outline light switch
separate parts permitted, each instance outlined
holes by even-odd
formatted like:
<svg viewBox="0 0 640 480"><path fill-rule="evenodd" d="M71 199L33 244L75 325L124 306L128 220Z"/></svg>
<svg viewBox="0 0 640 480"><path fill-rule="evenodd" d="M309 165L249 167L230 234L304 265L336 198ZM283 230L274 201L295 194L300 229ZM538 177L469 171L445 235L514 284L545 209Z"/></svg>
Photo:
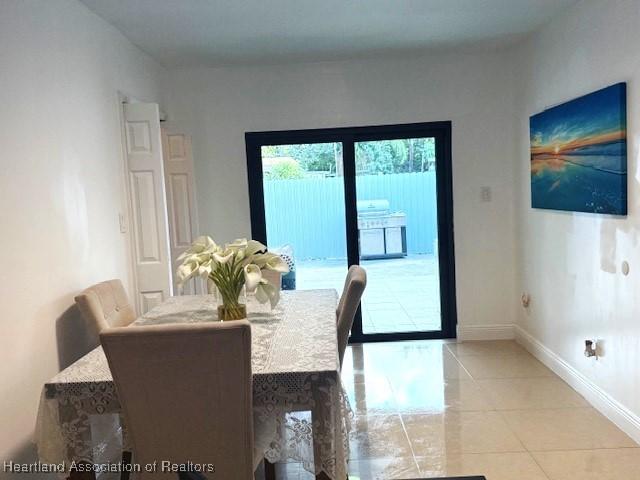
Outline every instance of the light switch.
<svg viewBox="0 0 640 480"><path fill-rule="evenodd" d="M491 202L492 198L492 194L491 187L487 186L483 186L480 190L480 195L482 203L483 202Z"/></svg>
<svg viewBox="0 0 640 480"><path fill-rule="evenodd" d="M119 223L120 233L127 233L127 227L126 222L125 215L121 213L119 213Z"/></svg>

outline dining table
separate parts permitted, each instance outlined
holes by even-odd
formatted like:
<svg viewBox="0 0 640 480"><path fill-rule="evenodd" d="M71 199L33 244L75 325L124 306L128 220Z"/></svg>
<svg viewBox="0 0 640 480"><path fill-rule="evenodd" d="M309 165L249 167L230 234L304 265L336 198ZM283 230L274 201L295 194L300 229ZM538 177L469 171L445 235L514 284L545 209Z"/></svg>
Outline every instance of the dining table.
<svg viewBox="0 0 640 480"><path fill-rule="evenodd" d="M279 303L274 307L260 304L253 296L247 296L247 318L251 325L252 340L253 411L256 436L255 447L269 463L288 461L297 462L319 478L346 480L349 451L348 439L352 414L341 380L337 340L336 320L337 292L331 289L282 291ZM40 462L70 465L75 462L97 463L113 443L124 451L136 451L130 442L114 382L102 347L98 346L44 384L41 396L35 435ZM217 301L214 295L172 296L138 318L132 325L154 325L172 323L193 323L217 321Z"/></svg>

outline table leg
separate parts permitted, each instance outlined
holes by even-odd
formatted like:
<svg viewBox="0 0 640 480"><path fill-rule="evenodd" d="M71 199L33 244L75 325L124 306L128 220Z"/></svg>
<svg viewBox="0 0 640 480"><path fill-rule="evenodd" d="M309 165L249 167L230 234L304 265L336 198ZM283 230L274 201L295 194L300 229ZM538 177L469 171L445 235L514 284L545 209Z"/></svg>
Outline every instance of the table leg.
<svg viewBox="0 0 640 480"><path fill-rule="evenodd" d="M265 480L276 480L275 466L276 465L270 462L265 458L264 460L264 464Z"/></svg>
<svg viewBox="0 0 640 480"><path fill-rule="evenodd" d="M128 468L132 463L132 452L123 450L122 455L122 466L123 468L120 477L121 480L129 480L130 476L130 472Z"/></svg>
<svg viewBox="0 0 640 480"><path fill-rule="evenodd" d="M321 458L321 454L319 442L316 439L320 436L318 430L323 428L323 422L322 420L323 416L318 410L317 406L316 408L312 408L311 414L312 418L313 444L314 454L314 460L317 469L318 463L318 459ZM323 472L322 471L314 477L318 480L327 480L330 478Z"/></svg>
<svg viewBox="0 0 640 480"><path fill-rule="evenodd" d="M312 418L312 426L314 433L314 460L321 457L321 453L320 451L321 447L318 442L315 441L316 435L319 437L323 437L322 433L318 432L319 429L324 429L325 424L324 421L325 416L328 412L321 411L317 408L313 408L311 412ZM329 476L325 472L321 472L315 476L316 480L331 480ZM348 480L348 475L345 479Z"/></svg>

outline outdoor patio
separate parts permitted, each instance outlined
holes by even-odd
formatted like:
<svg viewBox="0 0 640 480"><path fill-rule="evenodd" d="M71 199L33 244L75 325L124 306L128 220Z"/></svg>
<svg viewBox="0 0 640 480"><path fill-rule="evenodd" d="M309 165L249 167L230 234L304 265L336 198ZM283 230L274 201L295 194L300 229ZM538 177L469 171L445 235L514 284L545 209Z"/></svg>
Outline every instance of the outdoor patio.
<svg viewBox="0 0 640 480"><path fill-rule="evenodd" d="M361 265L367 270L368 284L362 301L363 315L363 333L380 333L437 330L441 329L439 285L437 261L433 255L411 255L405 258L362 261ZM302 260L296 262L296 280L298 289L333 288L341 293L347 268L345 259L325 260Z"/></svg>

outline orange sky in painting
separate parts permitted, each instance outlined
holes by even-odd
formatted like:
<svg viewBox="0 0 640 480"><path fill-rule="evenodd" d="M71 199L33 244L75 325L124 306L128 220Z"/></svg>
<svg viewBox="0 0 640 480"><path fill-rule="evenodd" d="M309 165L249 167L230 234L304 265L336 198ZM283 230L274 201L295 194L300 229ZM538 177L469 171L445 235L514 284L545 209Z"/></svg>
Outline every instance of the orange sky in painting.
<svg viewBox="0 0 640 480"><path fill-rule="evenodd" d="M598 144L602 144L625 139L627 133L623 130L618 130L616 131L602 134L583 137L575 139L565 143L549 144L534 146L531 147L531 152L532 156L542 154L548 154L552 155L572 151L578 148Z"/></svg>

